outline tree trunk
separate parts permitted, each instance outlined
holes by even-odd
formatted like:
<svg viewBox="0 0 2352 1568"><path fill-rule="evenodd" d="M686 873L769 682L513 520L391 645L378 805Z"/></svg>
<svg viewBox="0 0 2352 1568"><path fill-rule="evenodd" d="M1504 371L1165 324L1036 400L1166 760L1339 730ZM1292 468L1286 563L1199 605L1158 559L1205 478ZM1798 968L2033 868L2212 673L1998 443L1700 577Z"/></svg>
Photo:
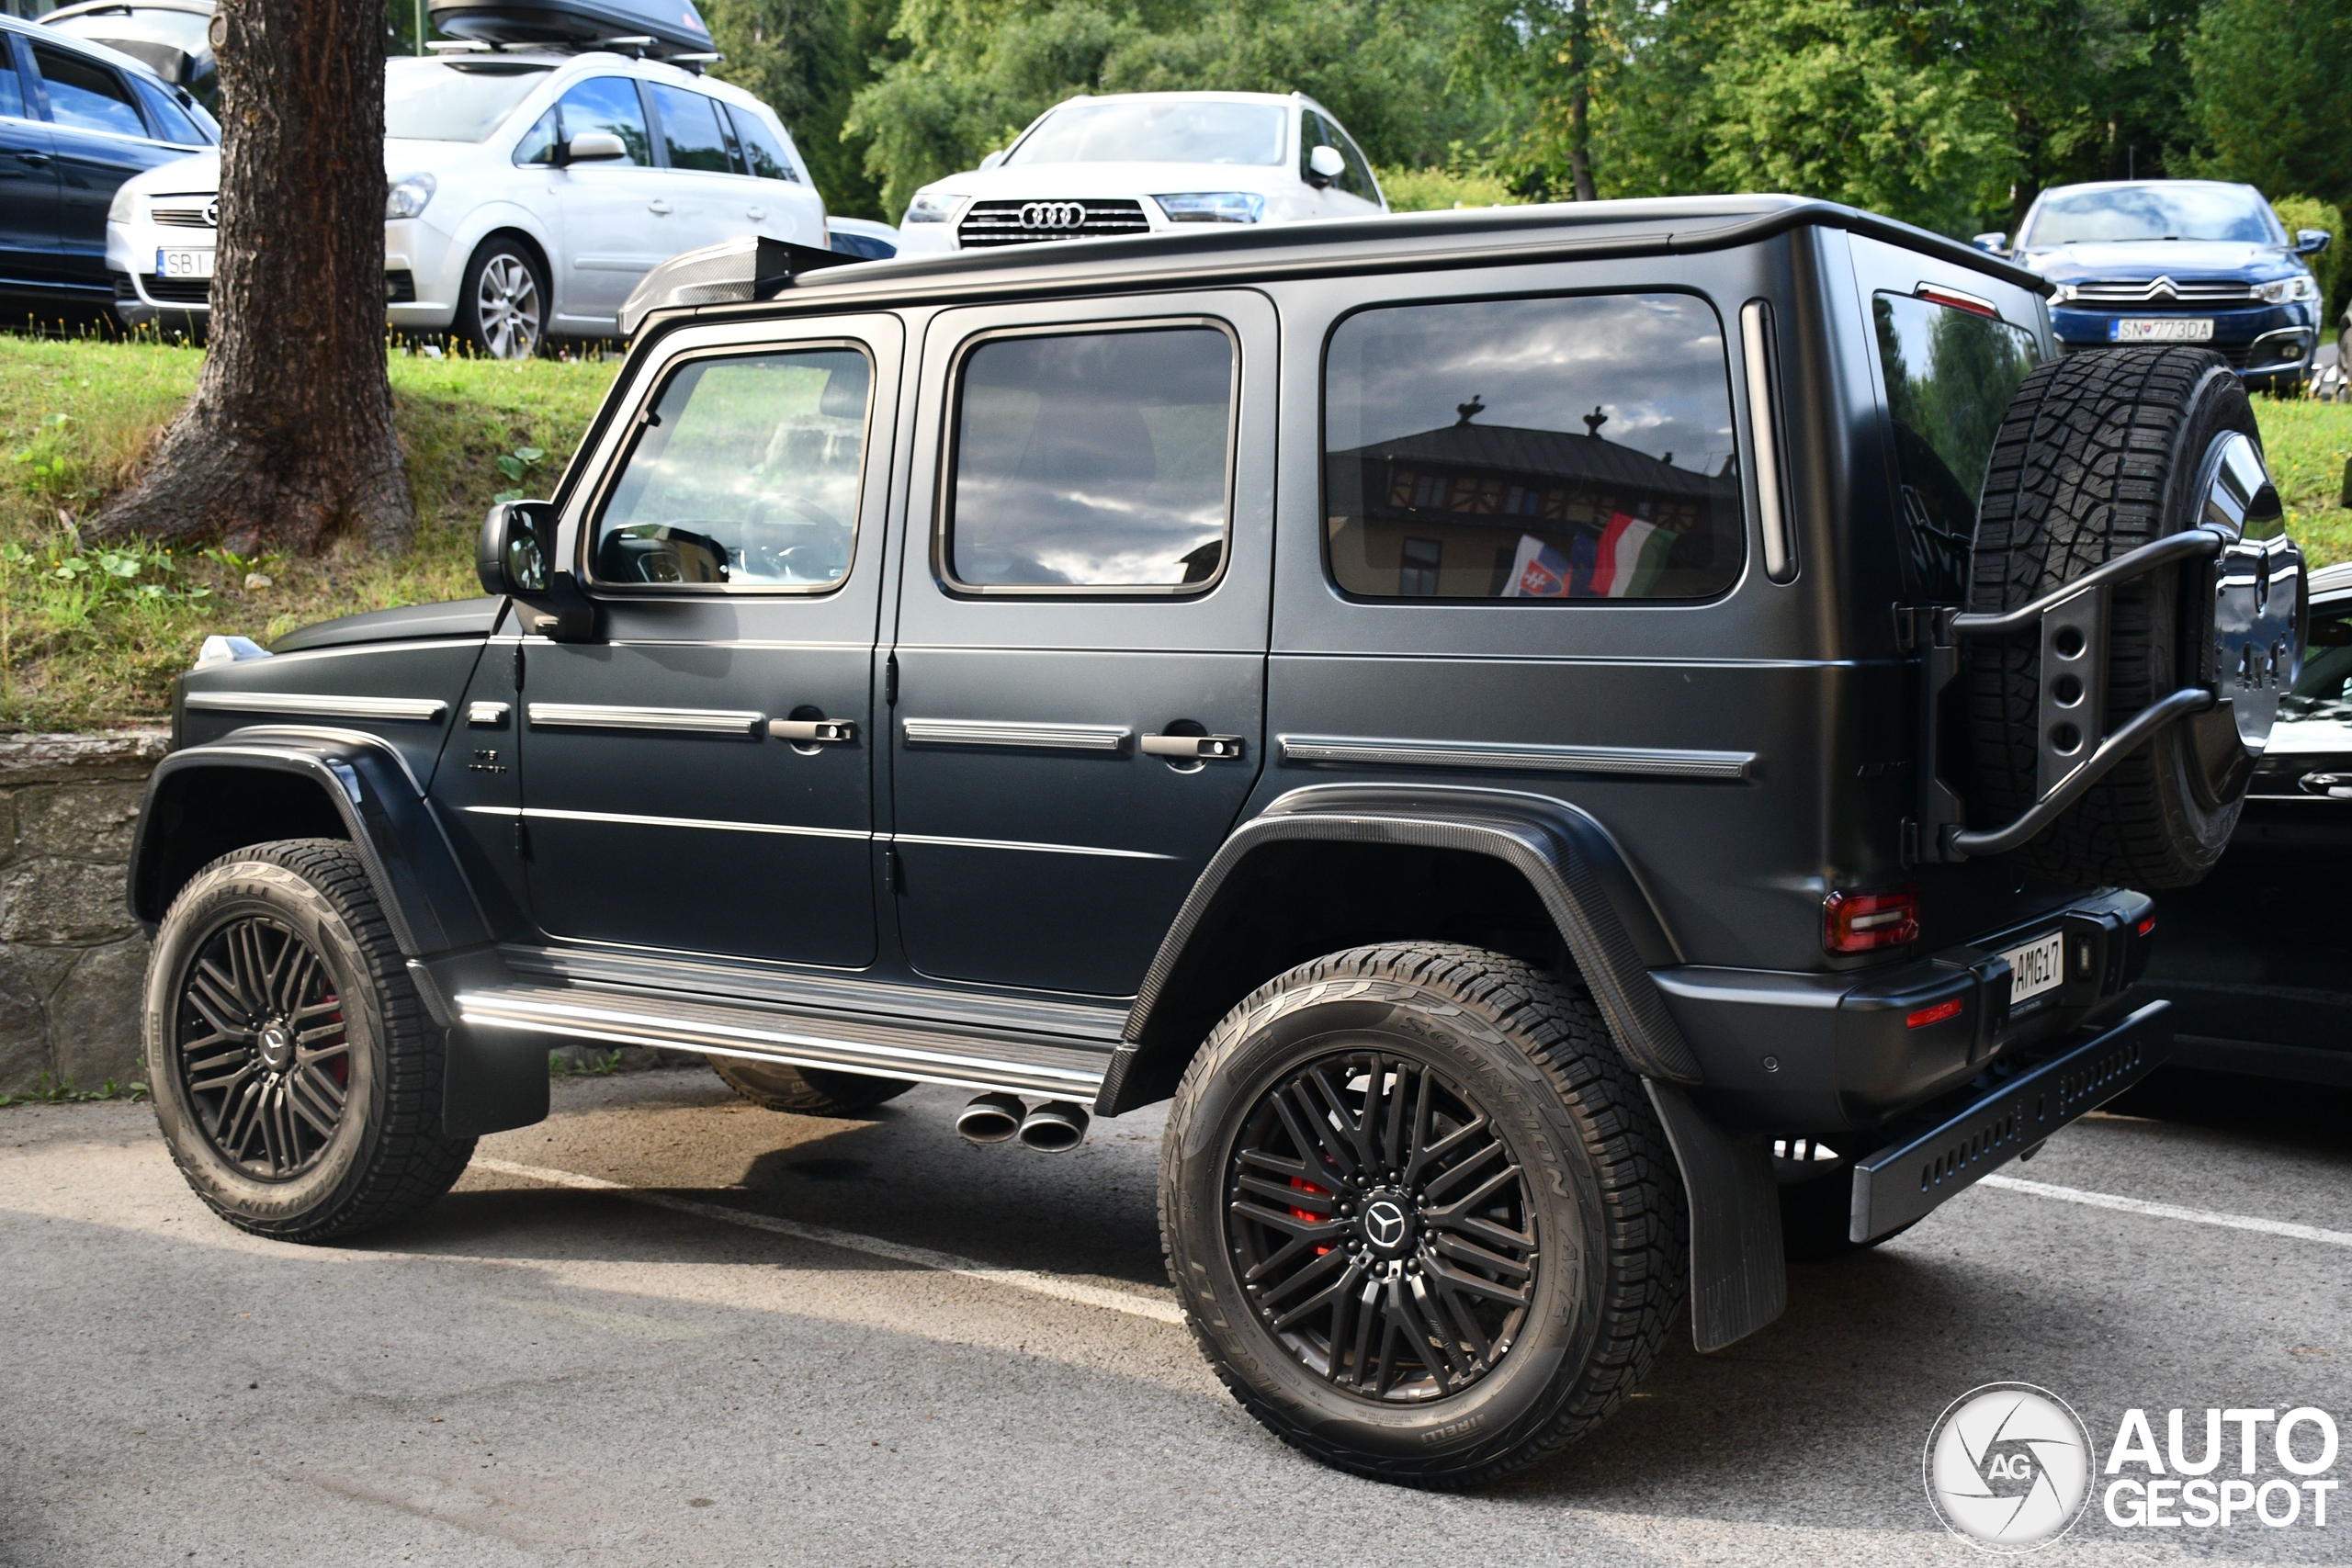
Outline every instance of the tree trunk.
<svg viewBox="0 0 2352 1568"><path fill-rule="evenodd" d="M241 553L266 547L314 554L338 531L356 530L375 548L402 548L412 537L415 520L394 431L385 363L383 58L383 0L223 0L211 26L221 86L222 143L219 247L207 356L193 400L163 435L144 476L101 514L100 532L137 532L175 541L216 536Z"/></svg>
<svg viewBox="0 0 2352 1568"><path fill-rule="evenodd" d="M1570 97L1571 135L1569 140L1573 199L1583 203L1597 200L1589 157L1589 113L1591 62L1591 36L1590 0L1573 0L1569 7L1570 36L1569 62L1572 83Z"/></svg>

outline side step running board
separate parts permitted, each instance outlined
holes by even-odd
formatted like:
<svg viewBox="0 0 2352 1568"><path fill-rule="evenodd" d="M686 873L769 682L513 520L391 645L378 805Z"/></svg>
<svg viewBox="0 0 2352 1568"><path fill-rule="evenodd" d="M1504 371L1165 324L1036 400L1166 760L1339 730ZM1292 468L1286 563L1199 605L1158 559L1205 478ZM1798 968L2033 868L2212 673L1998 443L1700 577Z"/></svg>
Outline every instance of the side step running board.
<svg viewBox="0 0 2352 1568"><path fill-rule="evenodd" d="M461 993L456 999L462 1022L475 1029L517 1031L582 1040L697 1052L969 1088L1086 1100L1097 1092L1109 1062L1108 1051L1045 1039L903 1027L860 1019L574 987L505 987Z"/></svg>

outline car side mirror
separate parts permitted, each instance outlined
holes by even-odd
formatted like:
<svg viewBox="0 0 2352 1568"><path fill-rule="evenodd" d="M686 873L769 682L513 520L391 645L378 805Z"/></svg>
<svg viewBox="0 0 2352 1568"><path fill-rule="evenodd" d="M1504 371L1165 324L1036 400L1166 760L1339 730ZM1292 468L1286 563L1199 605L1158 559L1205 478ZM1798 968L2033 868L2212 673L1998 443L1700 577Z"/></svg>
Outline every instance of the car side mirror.
<svg viewBox="0 0 2352 1568"><path fill-rule="evenodd" d="M2005 231L1988 231L1973 236L1971 243L1974 247L1996 255L2004 254L2007 237Z"/></svg>
<svg viewBox="0 0 2352 1568"><path fill-rule="evenodd" d="M572 572L556 570L558 515L552 502L518 501L495 503L487 513L477 548L477 572L481 584L491 594L511 596L520 605L526 626L559 641L584 641L594 635L594 604L581 591Z"/></svg>
<svg viewBox="0 0 2352 1568"><path fill-rule="evenodd" d="M2293 252L2299 255L2309 255L2320 254L2328 248L2332 241L2332 231L2316 230L2301 230L2297 231Z"/></svg>
<svg viewBox="0 0 2352 1568"><path fill-rule="evenodd" d="M1318 145L1311 150L1308 159L1308 183L1319 188L1329 186L1346 171L1345 158L1338 150L1329 145Z"/></svg>
<svg viewBox="0 0 2352 1568"><path fill-rule="evenodd" d="M1006 155L1005 149L988 152L979 162L978 168L982 171L992 170L1002 164Z"/></svg>
<svg viewBox="0 0 2352 1568"><path fill-rule="evenodd" d="M617 135L609 132L589 131L575 135L563 144L563 163L567 164L585 162L625 160L628 155L627 147Z"/></svg>

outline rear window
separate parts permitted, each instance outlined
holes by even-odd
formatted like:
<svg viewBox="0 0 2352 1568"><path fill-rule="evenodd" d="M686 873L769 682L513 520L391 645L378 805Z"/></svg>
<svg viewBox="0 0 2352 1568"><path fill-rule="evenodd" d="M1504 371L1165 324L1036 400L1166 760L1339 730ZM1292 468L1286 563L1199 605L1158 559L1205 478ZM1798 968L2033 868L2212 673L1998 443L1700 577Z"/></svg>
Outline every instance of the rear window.
<svg viewBox="0 0 2352 1568"><path fill-rule="evenodd" d="M1966 595L1968 558L1992 448L2012 398L2037 361L2032 336L1994 318L1904 295L1882 292L1873 297L1873 313L1894 440L1901 510L1915 590L1939 603L1958 602Z"/></svg>
<svg viewBox="0 0 2352 1568"><path fill-rule="evenodd" d="M1740 573L1746 542L1724 337L1712 307L1689 295L1657 293L1425 304L1363 310L1334 332L1326 365L1325 518L1330 571L1346 592L1371 599L1699 600L1725 592Z"/></svg>
<svg viewBox="0 0 2352 1568"><path fill-rule="evenodd" d="M475 143L485 140L543 79L550 68L543 63L496 61L408 61L387 62L385 133L387 138Z"/></svg>

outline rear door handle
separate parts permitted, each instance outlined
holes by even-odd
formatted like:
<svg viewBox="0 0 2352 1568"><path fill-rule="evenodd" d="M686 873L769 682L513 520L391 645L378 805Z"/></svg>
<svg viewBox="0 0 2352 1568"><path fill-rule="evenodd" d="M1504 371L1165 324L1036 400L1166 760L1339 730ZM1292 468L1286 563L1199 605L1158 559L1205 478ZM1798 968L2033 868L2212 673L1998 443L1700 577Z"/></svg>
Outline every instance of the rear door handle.
<svg viewBox="0 0 2352 1568"><path fill-rule="evenodd" d="M659 215L666 215L673 211L672 206L664 200L657 199L649 203L649 210Z"/></svg>
<svg viewBox="0 0 2352 1568"><path fill-rule="evenodd" d="M1238 759L1243 756L1245 746L1243 737L1213 735L1199 736L1148 733L1139 738L1140 750L1146 755L1182 759Z"/></svg>
<svg viewBox="0 0 2352 1568"><path fill-rule="evenodd" d="M752 220L763 220L766 216L766 209L760 207L752 207L746 209L748 218Z"/></svg>
<svg viewBox="0 0 2352 1568"><path fill-rule="evenodd" d="M30 151L18 151L9 150L9 154L27 166L36 168L47 166L51 161L51 156L46 153Z"/></svg>
<svg viewBox="0 0 2352 1568"><path fill-rule="evenodd" d="M855 721L825 719L810 720L774 719L767 722L770 738L799 744L854 744L856 739Z"/></svg>

